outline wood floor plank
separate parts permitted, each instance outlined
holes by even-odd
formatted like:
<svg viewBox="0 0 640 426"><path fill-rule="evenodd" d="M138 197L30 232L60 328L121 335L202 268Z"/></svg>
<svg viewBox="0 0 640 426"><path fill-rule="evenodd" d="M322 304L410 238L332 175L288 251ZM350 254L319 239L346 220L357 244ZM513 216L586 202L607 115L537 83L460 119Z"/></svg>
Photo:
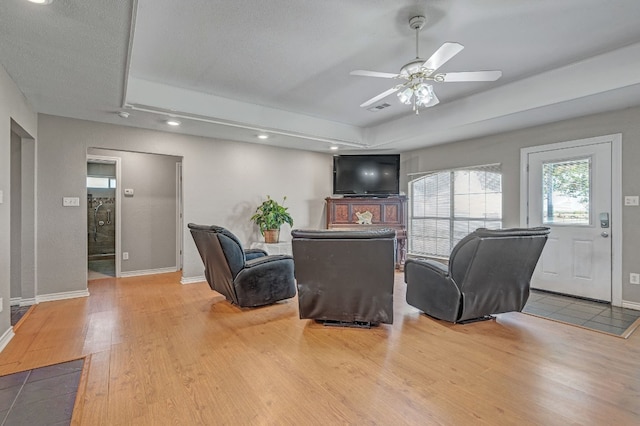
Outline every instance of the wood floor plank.
<svg viewBox="0 0 640 426"><path fill-rule="evenodd" d="M101 279L89 283L90 297L37 304L0 355L0 375L88 356L83 392L72 422L79 425L244 424L435 424L450 425L466 424L493 425L636 424L640 423L640 332L623 339L519 313L500 314L494 321L457 325L431 319L405 303L402 274L395 275L394 324L365 329L335 328L299 319L296 298L258 309L242 309L228 303L204 283L180 285L180 273L118 279Z"/></svg>
<svg viewBox="0 0 640 426"><path fill-rule="evenodd" d="M98 352L92 354L86 358L84 369L87 373L85 389L83 393L77 396L81 399L82 409L78 412L74 411L72 419L72 425L104 425L108 424L109 389L110 361L110 350Z"/></svg>

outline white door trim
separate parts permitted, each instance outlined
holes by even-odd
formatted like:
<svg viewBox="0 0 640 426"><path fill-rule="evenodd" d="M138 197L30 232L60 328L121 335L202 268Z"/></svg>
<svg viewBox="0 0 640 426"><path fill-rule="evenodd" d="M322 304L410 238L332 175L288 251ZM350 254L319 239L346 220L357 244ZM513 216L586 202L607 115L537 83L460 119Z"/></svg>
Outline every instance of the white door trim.
<svg viewBox="0 0 640 426"><path fill-rule="evenodd" d="M183 266L183 209L182 176L182 162L178 162L176 165L176 237L176 270L182 270Z"/></svg>
<svg viewBox="0 0 640 426"><path fill-rule="evenodd" d="M611 143L611 168L612 172L611 181L611 210L612 264L611 278L612 292L612 306L622 306L622 187L622 133L614 134L531 147L521 149L520 164L520 226L527 227L528 197L528 178L527 161L529 153L555 150L578 146L590 145L600 143Z"/></svg>

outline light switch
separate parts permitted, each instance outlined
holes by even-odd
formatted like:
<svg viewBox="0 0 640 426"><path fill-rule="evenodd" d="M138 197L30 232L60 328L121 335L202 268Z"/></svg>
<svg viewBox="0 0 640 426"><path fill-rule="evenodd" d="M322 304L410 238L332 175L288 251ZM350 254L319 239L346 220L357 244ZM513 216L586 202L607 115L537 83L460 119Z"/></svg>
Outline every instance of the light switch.
<svg viewBox="0 0 640 426"><path fill-rule="evenodd" d="M639 196L625 196L624 199L624 205L627 206L638 206L639 204Z"/></svg>
<svg viewBox="0 0 640 426"><path fill-rule="evenodd" d="M63 206L66 207L76 207L80 205L80 201L79 197L63 197Z"/></svg>

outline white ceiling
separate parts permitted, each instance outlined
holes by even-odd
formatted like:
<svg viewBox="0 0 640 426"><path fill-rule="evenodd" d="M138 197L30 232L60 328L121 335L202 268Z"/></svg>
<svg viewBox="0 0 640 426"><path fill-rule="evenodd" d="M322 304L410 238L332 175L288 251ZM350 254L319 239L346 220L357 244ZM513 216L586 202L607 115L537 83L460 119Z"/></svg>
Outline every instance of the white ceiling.
<svg viewBox="0 0 640 426"><path fill-rule="evenodd" d="M600 112L640 105L640 1L636 0L349 0L260 0L55 0L50 6L37 6L22 0L0 1L0 61L37 112L152 129L326 152L331 144L339 144L342 150L402 151ZM394 73L415 57L415 34L408 24L410 16L425 15L428 22L420 34L420 57L427 58L445 41L461 42L466 48L442 67L440 71L502 70L504 76L496 82L468 83L433 83L441 104L422 110L417 116L393 95L383 100L392 106L373 113L358 105L395 84L393 80L351 76L349 71L363 69ZM170 114L181 118L180 129L168 129L164 122ZM255 136L263 130L272 137L260 143ZM128 120L115 115L119 111L129 111Z"/></svg>

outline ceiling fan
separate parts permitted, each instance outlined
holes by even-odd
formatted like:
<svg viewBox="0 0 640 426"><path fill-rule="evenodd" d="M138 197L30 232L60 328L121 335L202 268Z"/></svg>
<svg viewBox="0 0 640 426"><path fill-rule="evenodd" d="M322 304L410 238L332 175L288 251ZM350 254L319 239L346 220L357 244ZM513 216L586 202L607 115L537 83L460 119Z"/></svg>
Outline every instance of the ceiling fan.
<svg viewBox="0 0 640 426"><path fill-rule="evenodd" d="M491 71L447 72L436 73L438 69L462 50L465 46L454 42L445 42L429 59L425 60L419 57L419 32L424 26L427 19L423 16L414 16L409 21L410 27L416 30L416 58L403 66L398 74L363 70L351 71L351 75L405 80L405 82L397 85L364 102L359 106L365 108L386 97L397 92L401 102L408 105L413 105L413 109L418 115L420 107L430 107L438 104L439 100L435 94L432 85L426 82L461 82L494 81L502 76L502 72L497 70Z"/></svg>

